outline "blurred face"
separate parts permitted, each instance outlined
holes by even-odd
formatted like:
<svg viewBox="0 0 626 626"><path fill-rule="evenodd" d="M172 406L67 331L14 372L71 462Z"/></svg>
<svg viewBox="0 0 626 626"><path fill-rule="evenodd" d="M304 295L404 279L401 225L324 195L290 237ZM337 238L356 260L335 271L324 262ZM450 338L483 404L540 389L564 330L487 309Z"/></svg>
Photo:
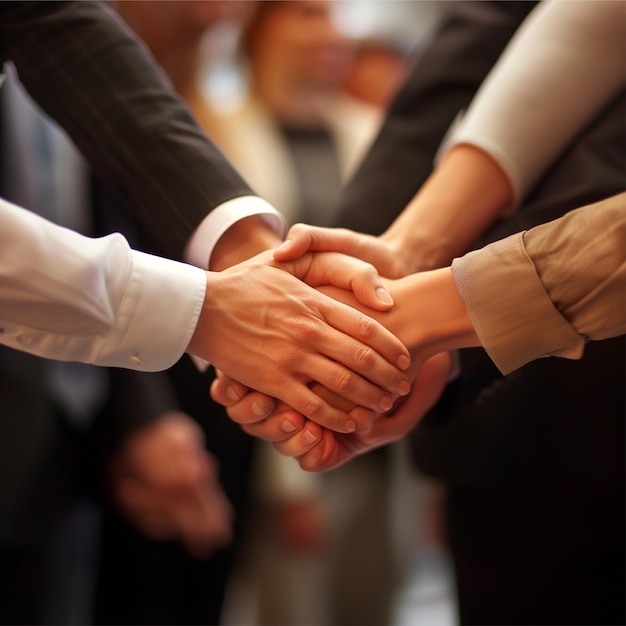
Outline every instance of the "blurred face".
<svg viewBox="0 0 626 626"><path fill-rule="evenodd" d="M335 86L341 84L350 66L355 49L354 44L337 30L333 21L331 1L322 0L288 0L280 2L273 2L261 7L261 12L256 19L250 39L250 52L254 67L263 66L266 72L281 68L290 74L291 79L307 84Z"/></svg>
<svg viewBox="0 0 626 626"><path fill-rule="evenodd" d="M150 44L157 46L174 44L182 40L187 41L200 36L211 26L220 20L242 20L247 16L253 3L249 1L239 0L121 0L114 5L122 17L136 33Z"/></svg>

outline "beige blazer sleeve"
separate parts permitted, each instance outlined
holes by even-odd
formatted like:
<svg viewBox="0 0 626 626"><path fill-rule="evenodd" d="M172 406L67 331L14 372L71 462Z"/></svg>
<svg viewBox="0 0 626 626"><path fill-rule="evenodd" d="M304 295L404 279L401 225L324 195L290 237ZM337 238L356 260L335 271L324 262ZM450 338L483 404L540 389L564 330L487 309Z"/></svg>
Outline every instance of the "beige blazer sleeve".
<svg viewBox="0 0 626 626"><path fill-rule="evenodd" d="M466 305L471 320L484 348L501 371L506 374L537 358L553 355L576 359L582 356L585 342L613 337L626 333L626 192L595 204L570 212L561 218L507 238L454 260L452 270L457 288Z"/></svg>

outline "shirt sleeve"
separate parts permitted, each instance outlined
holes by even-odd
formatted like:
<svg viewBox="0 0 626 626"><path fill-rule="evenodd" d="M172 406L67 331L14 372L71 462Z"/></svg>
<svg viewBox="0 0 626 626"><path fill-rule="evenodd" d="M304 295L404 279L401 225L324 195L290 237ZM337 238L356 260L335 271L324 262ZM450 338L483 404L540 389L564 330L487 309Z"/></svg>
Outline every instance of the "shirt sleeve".
<svg viewBox="0 0 626 626"><path fill-rule="evenodd" d="M257 196L242 196L228 201L218 206L203 220L190 239L185 251L185 259L192 264L207 269L209 268L211 256L214 248L222 235L239 220L255 215L260 215L274 232L280 237L284 237L286 226L285 217L266 201Z"/></svg>
<svg viewBox="0 0 626 626"><path fill-rule="evenodd" d="M535 359L552 355L575 359L582 357L585 341L604 339L626 333L626 194L621 194L602 202L573 211L559 219L493 243L453 261L452 268L455 282L482 345L504 375Z"/></svg>
<svg viewBox="0 0 626 626"><path fill-rule="evenodd" d="M0 344L47 358L148 371L163 370L173 365L183 354L197 324L206 290L206 273L199 268L132 250L123 236L116 234L94 240L53 224L30 212L0 199Z"/></svg>
<svg viewBox="0 0 626 626"><path fill-rule="evenodd" d="M470 144L482 149L498 162L510 180L514 190L514 205L518 205L558 156L593 117L623 89L626 81L626 57L624 50L626 31L626 3L609 0L582 0L577 2L544 0L530 14L518 30L470 104L466 114L457 118L438 152L437 161L456 144Z"/></svg>

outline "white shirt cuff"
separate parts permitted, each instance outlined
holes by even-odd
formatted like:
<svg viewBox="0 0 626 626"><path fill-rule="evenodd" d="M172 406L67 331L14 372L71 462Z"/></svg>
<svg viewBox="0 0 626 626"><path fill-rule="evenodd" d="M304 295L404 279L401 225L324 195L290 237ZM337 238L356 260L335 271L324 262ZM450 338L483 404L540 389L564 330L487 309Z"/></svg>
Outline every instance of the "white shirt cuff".
<svg viewBox="0 0 626 626"><path fill-rule="evenodd" d="M277 234L282 238L286 229L286 223L284 217L272 206L268 202L257 196L243 196L228 201L220 205L208 214L206 218L202 221L188 242L185 252L185 259L190 263L204 269L208 268L213 250L222 235L234 224L242 219L255 215L260 215Z"/></svg>
<svg viewBox="0 0 626 626"><path fill-rule="evenodd" d="M133 251L133 265L118 315L118 322L94 361L95 365L121 367L144 371L159 371L169 368L179 360L185 351L197 324L204 300L206 288L206 273L199 268L139 252Z"/></svg>

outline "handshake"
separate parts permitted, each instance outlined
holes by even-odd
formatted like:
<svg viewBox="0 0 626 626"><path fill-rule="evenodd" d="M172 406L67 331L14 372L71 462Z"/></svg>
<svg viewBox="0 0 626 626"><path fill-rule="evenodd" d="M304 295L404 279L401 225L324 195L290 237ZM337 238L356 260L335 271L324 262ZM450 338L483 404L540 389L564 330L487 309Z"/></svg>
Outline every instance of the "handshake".
<svg viewBox="0 0 626 626"><path fill-rule="evenodd" d="M189 346L192 353L196 341L212 343L218 375L212 386L212 395L248 433L273 442L278 451L297 458L303 470L323 471L337 466L362 453L405 436L438 399L453 369L449 350L482 345L504 375L537 358L551 356L581 359L586 341L607 339L626 333L626 304L623 230L626 225L626 194L622 193L454 259L451 266L417 273L406 245L390 231L378 238L344 230L295 225L284 244L228 271L210 276L207 301L215 331L205 336L200 331ZM236 285L238 294L258 296L253 309L248 302L223 307ZM224 331L230 336L222 355L218 344L224 339ZM264 285L255 277L266 275Z"/></svg>
<svg viewBox="0 0 626 626"><path fill-rule="evenodd" d="M333 468L366 451L404 436L437 400L452 370L448 349L480 345L454 283L450 267L409 275L400 251L383 239L344 230L298 225L291 229L287 241L274 251L269 250L221 272L209 272L204 307L188 352L201 356L210 354L218 373L211 390L213 399L227 407L230 417L252 435L271 441L281 453L297 458L302 468L318 472Z"/></svg>

